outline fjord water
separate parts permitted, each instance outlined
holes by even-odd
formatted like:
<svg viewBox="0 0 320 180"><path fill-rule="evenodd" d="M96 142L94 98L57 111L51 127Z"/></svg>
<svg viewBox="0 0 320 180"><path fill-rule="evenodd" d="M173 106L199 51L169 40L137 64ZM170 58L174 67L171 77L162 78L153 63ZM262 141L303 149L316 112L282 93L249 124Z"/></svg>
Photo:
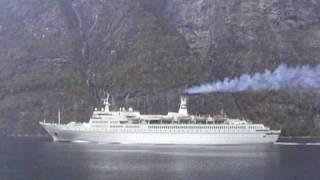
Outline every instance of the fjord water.
<svg viewBox="0 0 320 180"><path fill-rule="evenodd" d="M301 145L292 143L272 145L249 145L205 146L185 146L163 145L132 145L110 144L66 143L54 143L46 138L19 138L8 137L4 138L0 138L0 180L79 180L140 179L157 179L161 180L166 179L208 179L227 180L231 179L240 180L258 180L262 179L271 180L320 180L320 146L315 144L311 145Z"/></svg>

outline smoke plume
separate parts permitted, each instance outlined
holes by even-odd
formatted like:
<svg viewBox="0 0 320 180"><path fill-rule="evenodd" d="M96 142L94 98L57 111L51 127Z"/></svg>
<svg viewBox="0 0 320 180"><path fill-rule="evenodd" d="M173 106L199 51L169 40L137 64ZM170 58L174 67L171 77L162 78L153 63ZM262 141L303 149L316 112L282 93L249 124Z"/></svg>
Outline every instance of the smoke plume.
<svg viewBox="0 0 320 180"><path fill-rule="evenodd" d="M303 90L315 90L320 89L320 64L311 68L309 65L304 66L290 67L286 65L282 64L273 71L266 70L262 73L256 73L251 75L247 74L244 74L237 78L231 79L227 78L223 79L225 80L212 82L190 87L184 90L185 93L190 94L196 94L216 92L239 92L249 90L253 91L272 90L278 90L285 89L292 90L290 89Z"/></svg>

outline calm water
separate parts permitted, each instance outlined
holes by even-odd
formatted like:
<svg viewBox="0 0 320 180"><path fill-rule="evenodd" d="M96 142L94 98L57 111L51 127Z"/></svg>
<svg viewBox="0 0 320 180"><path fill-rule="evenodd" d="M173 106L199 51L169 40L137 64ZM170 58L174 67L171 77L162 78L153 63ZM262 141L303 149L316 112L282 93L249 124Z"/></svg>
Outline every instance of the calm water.
<svg viewBox="0 0 320 180"><path fill-rule="evenodd" d="M162 145L139 145L97 144L51 143L49 139L43 138L11 138L0 138L0 180L44 180L48 179L57 180L79 180L140 179L157 179L161 180L172 179L193 179L228 180L232 179L237 180L257 180L261 179L272 180L320 180L320 146L316 145L249 145L207 146L184 146Z"/></svg>

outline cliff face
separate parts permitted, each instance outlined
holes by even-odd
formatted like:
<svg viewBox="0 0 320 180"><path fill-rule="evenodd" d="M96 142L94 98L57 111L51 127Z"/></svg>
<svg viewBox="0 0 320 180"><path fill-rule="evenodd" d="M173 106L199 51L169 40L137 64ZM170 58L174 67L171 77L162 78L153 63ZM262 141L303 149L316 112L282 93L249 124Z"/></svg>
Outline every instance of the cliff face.
<svg viewBox="0 0 320 180"><path fill-rule="evenodd" d="M273 68L280 63L295 64L313 64L319 61L319 53L315 52L319 49L319 21L320 17L319 10L320 6L318 1L296 1L292 0L286 1L273 0L269 1L261 0L257 1L253 0L228 0L226 1L214 0L190 1L177 0L173 1L169 1L165 15L185 38L190 46L201 50L204 61L211 61L213 70L222 71L218 76L227 76L239 74L241 72L249 72L253 70L261 71L266 68ZM213 67L218 65L218 69ZM221 66L225 67L220 70Z"/></svg>
<svg viewBox="0 0 320 180"><path fill-rule="evenodd" d="M124 105L131 105L143 112L163 113L178 108L180 90L189 85L235 76L245 73L260 72L267 68L273 69L281 63L292 65L317 64L320 60L320 2L309 0L301 1L289 0L285 1L275 0L112 0L56 0L2 0L0 4L0 128L1 134L35 134L42 131L36 122L45 118L49 121L54 121L59 107L62 112L64 121L74 120L87 121L93 108L98 105L104 90L110 91L113 96L114 109ZM232 116L243 116L275 126L283 125L289 134L313 134L313 127L318 126L320 117L319 94L315 92L247 92L234 94L222 93L190 97L190 112L201 113L217 112L223 108Z"/></svg>

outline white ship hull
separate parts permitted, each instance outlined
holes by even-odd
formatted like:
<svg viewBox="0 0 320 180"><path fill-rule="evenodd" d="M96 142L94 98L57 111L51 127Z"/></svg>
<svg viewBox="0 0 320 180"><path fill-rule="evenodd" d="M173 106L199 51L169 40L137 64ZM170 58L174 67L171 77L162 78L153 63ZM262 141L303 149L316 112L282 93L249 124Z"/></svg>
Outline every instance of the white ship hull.
<svg viewBox="0 0 320 180"><path fill-rule="evenodd" d="M83 128L82 127L75 129L62 127L65 125L49 124L43 124L42 125L45 129L55 141L85 142L110 143L133 144L205 144L209 145L218 144L259 144L272 143L276 142L279 136L279 131L257 132L209 132L211 133L198 131L191 132L182 133L184 132L154 132L142 129L136 131L142 131L140 132L133 132L122 130L99 129L95 129Z"/></svg>

